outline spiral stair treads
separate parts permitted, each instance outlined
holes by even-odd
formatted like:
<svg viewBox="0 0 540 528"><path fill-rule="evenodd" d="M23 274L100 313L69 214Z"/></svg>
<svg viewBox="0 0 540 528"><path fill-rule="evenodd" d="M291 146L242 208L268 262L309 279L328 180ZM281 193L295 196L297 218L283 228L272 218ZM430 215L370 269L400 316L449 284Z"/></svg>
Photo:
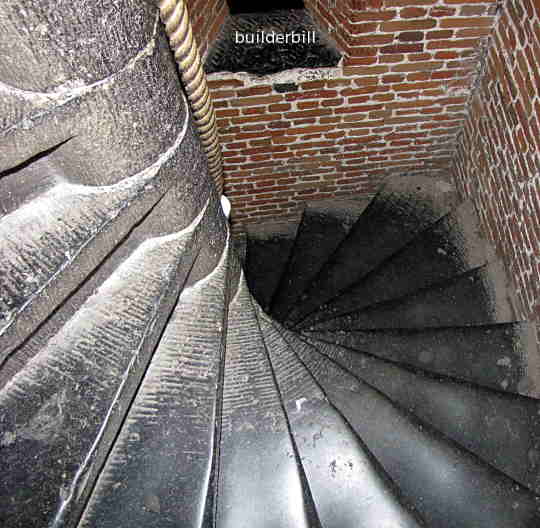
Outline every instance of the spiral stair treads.
<svg viewBox="0 0 540 528"><path fill-rule="evenodd" d="M539 528L540 520L540 438L539 365L534 324L519 320L508 277L481 232L472 202L459 202L450 184L430 177L406 176L387 180L372 200L327 201L308 204L298 224L249 228L243 238L234 241L213 193L191 219L181 218L176 226L163 221L174 202L174 186L143 208L137 185L106 189L100 195L81 187L49 190L31 200L54 203L54 210L29 227L28 212L19 207L0 218L0 250L7 261L9 302L4 302L0 384L0 524L9 528L51 527L246 528ZM107 252L92 249L101 222L108 222Z"/></svg>

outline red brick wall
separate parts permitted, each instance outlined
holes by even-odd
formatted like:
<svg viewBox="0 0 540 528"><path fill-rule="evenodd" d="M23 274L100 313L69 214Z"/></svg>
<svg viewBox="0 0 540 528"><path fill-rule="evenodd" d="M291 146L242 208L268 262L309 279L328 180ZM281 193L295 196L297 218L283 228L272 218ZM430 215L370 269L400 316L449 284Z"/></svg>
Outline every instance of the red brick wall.
<svg viewBox="0 0 540 528"><path fill-rule="evenodd" d="M498 249L515 281L516 291L522 306L522 317L535 319L540 324L540 72L540 4L535 0L508 0L492 36L487 56L485 73L472 100L464 130L459 139L454 166L456 181L463 197L473 197L487 233Z"/></svg>
<svg viewBox="0 0 540 528"><path fill-rule="evenodd" d="M202 56L204 57L219 31L229 13L228 6L226 0L186 0L186 4L189 12L195 38Z"/></svg>
<svg viewBox="0 0 540 528"><path fill-rule="evenodd" d="M351 11L351 0L304 0L306 8L311 12L319 26L325 33L333 38L341 50L345 50L348 45L347 27L350 21ZM368 9L373 2L371 0L368 2L364 1L359 9ZM374 1L379 3L379 0Z"/></svg>
<svg viewBox="0 0 540 528"><path fill-rule="evenodd" d="M303 200L359 193L371 194L385 175L409 172L449 175L457 137L464 124L471 89L477 78L481 52L495 19L496 0L336 0L336 8L331 0L307 0L306 5L311 8L319 22L340 45L344 54L343 63L337 68L312 73L301 80L299 72L292 71L278 78L259 78L242 74L214 74L209 77L219 117L219 129L224 151L226 178L225 191L233 203L233 220L244 223L294 214ZM272 83L297 80L300 90L281 93L275 90Z"/></svg>

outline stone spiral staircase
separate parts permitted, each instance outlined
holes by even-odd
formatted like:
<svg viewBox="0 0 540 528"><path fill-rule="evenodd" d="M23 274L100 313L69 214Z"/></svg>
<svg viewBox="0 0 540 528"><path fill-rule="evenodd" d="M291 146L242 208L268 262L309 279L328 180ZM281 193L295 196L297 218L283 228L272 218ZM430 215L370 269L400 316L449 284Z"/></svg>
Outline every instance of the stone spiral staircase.
<svg viewBox="0 0 540 528"><path fill-rule="evenodd" d="M171 157L200 157L185 108L177 150L153 168L114 185L92 187L55 180L39 194L16 199L0 220L3 289L0 384L0 525L8 527L89 527L350 528L537 528L540 524L540 416L538 360L534 330L529 323L515 320L512 298L503 270L481 235L471 202L458 203L450 185L432 178L409 176L388 180L369 205L359 201L323 202L307 207L299 226L287 226L295 237L248 239L245 276L218 199L206 178L197 193L189 191L198 167L178 180L165 171ZM51 161L46 155L3 177L3 186L36 174L52 174Z"/></svg>
<svg viewBox="0 0 540 528"><path fill-rule="evenodd" d="M252 338L240 344L240 351L259 350L258 370L264 364L286 427L305 479L319 526L389 526L470 527L539 526L539 447L538 354L533 324L516 320L512 291L502 266L482 235L472 202L459 203L449 184L429 178L410 176L388 181L368 204L359 201L315 202L306 208L299 226L248 231L246 267L249 285L259 304L251 302ZM261 407L265 389L253 389L253 398ZM257 370L244 371L252 381Z"/></svg>
<svg viewBox="0 0 540 528"><path fill-rule="evenodd" d="M0 4L8 60L0 61L0 511L1 528L414 528L538 528L540 524L540 421L538 352L532 324L517 320L504 270L482 238L471 203L458 203L450 185L427 177L405 176L387 181L372 201L321 202L306 208L300 225L288 225L279 235L249 236L244 269L212 183L159 18L151 2L123 0L110 9L107 3L63 2L44 1Z"/></svg>

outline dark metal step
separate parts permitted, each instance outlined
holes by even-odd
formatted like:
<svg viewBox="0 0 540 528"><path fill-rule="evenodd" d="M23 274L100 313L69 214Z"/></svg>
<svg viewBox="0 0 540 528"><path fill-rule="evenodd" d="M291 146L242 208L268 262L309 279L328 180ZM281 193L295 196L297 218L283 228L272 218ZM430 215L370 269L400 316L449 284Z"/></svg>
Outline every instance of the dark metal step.
<svg viewBox="0 0 540 528"><path fill-rule="evenodd" d="M254 13L243 12L231 16L226 19L217 38L209 52L205 64L206 73L225 72L246 72L262 76L299 68L322 68L335 67L340 59L340 53L324 33L319 30L310 12L305 9L293 9L296 2L288 9L279 9L281 2L268 2L274 6L272 10ZM252 9L256 4L250 3Z"/></svg>

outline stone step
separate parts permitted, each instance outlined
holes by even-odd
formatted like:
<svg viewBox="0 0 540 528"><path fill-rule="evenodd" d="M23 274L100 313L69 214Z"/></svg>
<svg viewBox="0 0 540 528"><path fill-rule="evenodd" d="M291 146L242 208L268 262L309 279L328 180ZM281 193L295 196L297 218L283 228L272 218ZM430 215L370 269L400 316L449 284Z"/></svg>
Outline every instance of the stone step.
<svg viewBox="0 0 540 528"><path fill-rule="evenodd" d="M322 526L379 528L383 519L387 525L407 528L426 526L419 516L408 508L384 471L338 410L329 403L324 392L308 370L269 319L260 313L261 327L272 366L288 418L292 434Z"/></svg>
<svg viewBox="0 0 540 528"><path fill-rule="evenodd" d="M294 304L347 234L356 220L368 205L369 200L334 200L309 201L305 207L286 269L273 297L270 311L277 320L284 320Z"/></svg>
<svg viewBox="0 0 540 528"><path fill-rule="evenodd" d="M245 282L242 278L237 293L230 306L224 369L224 378L218 489L215 525L224 528L233 528L255 526L311 527L320 528L298 456L283 407L249 292Z"/></svg>
<svg viewBox="0 0 540 528"><path fill-rule="evenodd" d="M535 325L527 322L515 322L490 325L413 329L400 328L363 330L306 332L305 335L379 357L412 368L418 368L437 374L448 376L496 389L536 398L540 398L540 377L539 354L536 338Z"/></svg>
<svg viewBox="0 0 540 528"><path fill-rule="evenodd" d="M288 260L293 245L298 223L292 222L279 222L277 223L248 225L246 229L248 237L245 267L247 283L253 296L265 311L269 310L270 304Z"/></svg>
<svg viewBox="0 0 540 528"><path fill-rule="evenodd" d="M404 176L388 179L352 228L348 235L321 269L309 287L300 298L288 317L288 321L296 323L325 303L334 298L376 268L390 256L412 240L421 232L451 210L457 205L457 196L452 186L442 180L421 176Z"/></svg>
<svg viewBox="0 0 540 528"><path fill-rule="evenodd" d="M340 295L340 297L328 303L302 321L302 325L309 325L381 302L406 295L426 287L462 274L472 269L483 265L495 258L495 253L483 237L473 203L467 201L423 231L401 250L391 256L372 272Z"/></svg>
<svg viewBox="0 0 540 528"><path fill-rule="evenodd" d="M161 209L161 225L156 225L155 234L173 233L183 229L195 218L208 199L210 179L201 175L203 164L198 157L198 137L192 127L187 100L179 93L174 112L169 114L169 103L152 90L153 107L148 107L149 99L133 92L134 76L148 78L148 74L139 70L142 65L157 67L154 61L164 59L165 50L157 50L153 56L139 62L136 68L128 68L106 88L106 96L98 89L57 93L66 104L62 104L51 94L50 100L53 107L46 112L40 107L36 114L17 119L21 129L9 133L2 152L24 157L23 162L2 173L0 180L0 258L3 267L4 285L0 302L0 363L19 346L92 275L126 237L156 209ZM162 133L147 137L146 132L154 119L167 124ZM101 114L105 120L117 133L106 134L93 122ZM177 92L177 74L172 67L162 71L164 78L172 74L170 88ZM67 127L63 133L53 130L56 126ZM50 99L33 96L34 100L43 102ZM132 111L120 110L127 103ZM39 138L34 126L45 135ZM45 143L41 146L32 144L34 140ZM23 155L18 149L33 151Z"/></svg>
<svg viewBox="0 0 540 528"><path fill-rule="evenodd" d="M205 269L216 267L210 250L201 251L196 247L219 220L214 207L210 203L186 230L152 237L162 216L159 208L124 242L122 259L114 258L100 272L104 277L84 302L75 299L72 305L62 306L32 340L26 344L30 351L9 359L18 359L18 369L12 377L5 379L0 392L0 415L2 419L3 441L0 470L4 476L0 484L0 497L9 526L53 526L72 525L80 515L149 364L181 291ZM221 256L223 249L218 236L215 247Z"/></svg>
<svg viewBox="0 0 540 528"><path fill-rule="evenodd" d="M247 254L247 246L248 242L247 237L247 233L245 229L239 229L234 233L233 238L233 244L236 253L243 267L245 265Z"/></svg>
<svg viewBox="0 0 540 528"><path fill-rule="evenodd" d="M496 261L474 269L459 276L399 298L372 305L362 310L353 312L313 325L310 329L331 330L393 328L417 328L447 326L478 325L515 321L516 309L507 277L502 264Z"/></svg>
<svg viewBox="0 0 540 528"><path fill-rule="evenodd" d="M343 368L341 358L314 352L301 354L301 358L323 387L330 401L341 411L394 481L404 495L419 511L429 526L448 528L466 527L483 528L514 526L529 528L537 526L540 519L538 512L538 497L530 490L516 482L443 434L424 420L417 417L417 410L408 408L406 402L387 397L379 388L357 375L354 370ZM464 407L456 406L454 413ZM404 380L396 380L396 385ZM410 386L412 392L416 386Z"/></svg>
<svg viewBox="0 0 540 528"><path fill-rule="evenodd" d="M190 287L183 290L173 311L119 434L96 483L79 525L83 527L99 526L105 528L125 525L164 528L185 525L202 527L212 518L217 487L216 476L219 462L218 452L225 335L222 331L227 322L227 298L236 292L227 290L231 253L227 248L214 272Z"/></svg>
<svg viewBox="0 0 540 528"><path fill-rule="evenodd" d="M407 369L400 365L336 345L310 339L309 343L319 352L355 376L383 393L397 405L416 417L506 475L536 493L540 493L540 478L538 470L538 459L540 452L540 401L534 399L498 391L446 377L436 376L425 371ZM318 368L323 369L329 364L325 360L324 365L320 364Z"/></svg>

